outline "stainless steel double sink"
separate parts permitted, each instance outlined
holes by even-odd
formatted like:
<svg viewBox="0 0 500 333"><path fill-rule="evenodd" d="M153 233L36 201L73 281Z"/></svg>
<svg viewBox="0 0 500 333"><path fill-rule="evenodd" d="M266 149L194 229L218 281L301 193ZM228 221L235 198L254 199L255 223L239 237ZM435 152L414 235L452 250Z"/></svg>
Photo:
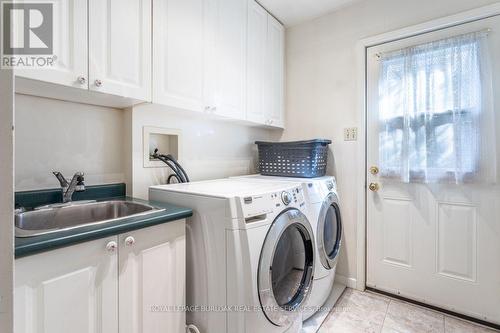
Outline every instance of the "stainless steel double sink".
<svg viewBox="0 0 500 333"><path fill-rule="evenodd" d="M32 211L21 212L15 215L15 233L16 237L29 237L58 232L100 224L110 223L132 217L143 216L163 211L166 209L154 207L144 203L122 200L113 200L98 202L89 201L81 202L72 202L68 204L57 204L40 207Z"/></svg>

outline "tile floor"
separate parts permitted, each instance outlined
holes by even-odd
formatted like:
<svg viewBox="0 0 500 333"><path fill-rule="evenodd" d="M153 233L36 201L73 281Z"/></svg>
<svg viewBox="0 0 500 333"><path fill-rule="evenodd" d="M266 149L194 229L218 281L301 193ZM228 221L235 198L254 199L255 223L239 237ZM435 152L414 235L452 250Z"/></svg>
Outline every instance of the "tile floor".
<svg viewBox="0 0 500 333"><path fill-rule="evenodd" d="M320 333L359 333L363 332L374 333L494 333L499 331L474 324L446 315L442 313L408 303L371 292L362 292L351 289L346 289L334 308L318 331Z"/></svg>

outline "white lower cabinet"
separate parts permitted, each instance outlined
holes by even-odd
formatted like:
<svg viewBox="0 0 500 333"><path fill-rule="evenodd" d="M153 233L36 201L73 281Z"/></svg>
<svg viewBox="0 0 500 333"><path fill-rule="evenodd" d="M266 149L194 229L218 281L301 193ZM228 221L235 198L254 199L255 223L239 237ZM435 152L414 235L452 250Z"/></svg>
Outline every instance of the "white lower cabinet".
<svg viewBox="0 0 500 333"><path fill-rule="evenodd" d="M185 304L185 221L179 221L160 225L152 228L143 229L119 236L120 251L119 256L119 319L120 333L147 333L185 332L185 313L182 308Z"/></svg>
<svg viewBox="0 0 500 333"><path fill-rule="evenodd" d="M134 231L120 235L83 243L17 259L15 263L15 282L14 301L15 333L98 333L105 332L136 333L185 332L185 314L182 308L185 304L185 220L172 222Z"/></svg>
<svg viewBox="0 0 500 333"><path fill-rule="evenodd" d="M107 250L107 246L112 243L117 244L117 237L114 236L58 249L18 259L15 262L14 317L14 333L83 333L118 332L118 254L116 249L113 251Z"/></svg>

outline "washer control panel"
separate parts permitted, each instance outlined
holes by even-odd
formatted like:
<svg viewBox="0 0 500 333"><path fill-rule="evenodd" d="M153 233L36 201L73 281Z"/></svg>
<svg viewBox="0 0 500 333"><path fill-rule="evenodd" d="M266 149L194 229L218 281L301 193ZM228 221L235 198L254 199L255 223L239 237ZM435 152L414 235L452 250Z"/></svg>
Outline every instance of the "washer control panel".
<svg viewBox="0 0 500 333"><path fill-rule="evenodd" d="M281 194L281 198L284 205L287 206L292 202L293 198L292 194L291 193L287 191L283 191Z"/></svg>
<svg viewBox="0 0 500 333"><path fill-rule="evenodd" d="M332 191L335 190L335 186L333 181L330 180L326 182L326 186L328 190L328 191Z"/></svg>
<svg viewBox="0 0 500 333"><path fill-rule="evenodd" d="M243 212L243 216L247 218L258 215L267 214L277 209L283 209L287 207L296 207L301 209L305 207L305 202L302 187L294 187L283 191L275 192L270 192L258 195L255 195L241 198Z"/></svg>

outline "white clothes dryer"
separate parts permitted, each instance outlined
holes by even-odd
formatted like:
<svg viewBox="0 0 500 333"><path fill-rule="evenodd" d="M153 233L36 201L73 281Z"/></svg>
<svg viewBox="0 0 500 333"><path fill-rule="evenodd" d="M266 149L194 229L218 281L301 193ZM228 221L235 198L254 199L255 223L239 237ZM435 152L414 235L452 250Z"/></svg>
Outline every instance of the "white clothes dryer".
<svg viewBox="0 0 500 333"><path fill-rule="evenodd" d="M280 182L261 182L225 179L220 180L157 186L150 187L149 199L193 208L193 216L187 220L186 272L187 323L196 325L202 333L267 332L272 333L297 332L302 320L301 309L309 297L315 268L315 252L313 230L306 216L307 210L302 187L293 184Z"/></svg>
<svg viewBox="0 0 500 333"><path fill-rule="evenodd" d="M287 177L265 176L259 174L232 178L248 181L250 179L255 181L266 182L284 182L292 184L301 184L308 207L308 218L313 228L316 251L316 260L318 263L315 267L314 278L311 295L304 307L303 316L304 321L310 317L323 306L330 295L333 286L337 264L341 247L343 230L338 198L336 190L336 179L332 176L327 176L315 178L299 178Z"/></svg>

